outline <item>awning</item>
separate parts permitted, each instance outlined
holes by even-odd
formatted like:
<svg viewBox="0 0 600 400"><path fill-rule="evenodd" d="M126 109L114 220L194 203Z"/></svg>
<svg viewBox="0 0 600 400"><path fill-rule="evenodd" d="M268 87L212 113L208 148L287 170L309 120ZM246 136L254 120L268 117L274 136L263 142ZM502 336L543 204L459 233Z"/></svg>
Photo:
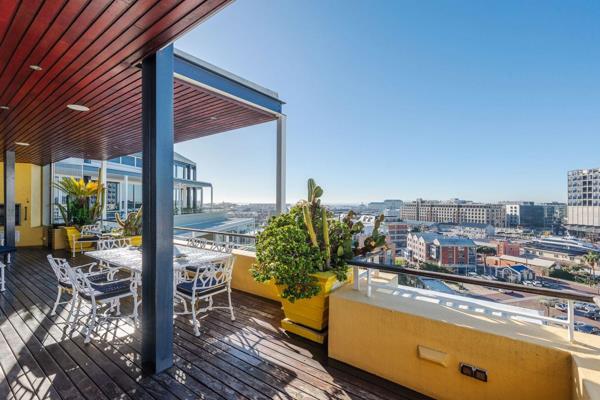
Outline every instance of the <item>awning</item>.
<svg viewBox="0 0 600 400"><path fill-rule="evenodd" d="M15 149L17 161L44 164L70 157L93 159L108 159L142 150L141 133L141 74L139 63L147 55L163 47L225 5L231 0L197 0L181 2L166 0L141 0L133 2L118 1L68 2L41 1L37 2L5 1L0 18L0 154L9 149ZM174 135L177 142L274 120L281 111L281 103L276 94L183 53L176 51L174 67ZM81 105L90 109L86 113L66 108L70 104ZM28 143L30 146L17 146L17 142Z"/></svg>

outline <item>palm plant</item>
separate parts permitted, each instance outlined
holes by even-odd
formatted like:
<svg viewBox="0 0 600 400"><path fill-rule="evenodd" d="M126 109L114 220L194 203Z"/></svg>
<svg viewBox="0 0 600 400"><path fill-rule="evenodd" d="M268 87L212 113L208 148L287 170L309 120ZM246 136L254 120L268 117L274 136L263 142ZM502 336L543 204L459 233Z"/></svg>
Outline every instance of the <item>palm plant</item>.
<svg viewBox="0 0 600 400"><path fill-rule="evenodd" d="M55 188L65 192L67 196L66 206L61 204L56 204L66 225L69 226L78 226L92 224L101 217L104 204L104 198L105 188L103 183L98 181L90 181L86 182L82 179L77 179L73 177L64 177L54 184ZM101 176L101 170L98 175Z"/></svg>
<svg viewBox="0 0 600 400"><path fill-rule="evenodd" d="M595 282L595 267L599 260L600 260L600 256L599 254L595 252L589 251L588 253L583 256L583 259L586 264L590 267L590 272L591 282Z"/></svg>

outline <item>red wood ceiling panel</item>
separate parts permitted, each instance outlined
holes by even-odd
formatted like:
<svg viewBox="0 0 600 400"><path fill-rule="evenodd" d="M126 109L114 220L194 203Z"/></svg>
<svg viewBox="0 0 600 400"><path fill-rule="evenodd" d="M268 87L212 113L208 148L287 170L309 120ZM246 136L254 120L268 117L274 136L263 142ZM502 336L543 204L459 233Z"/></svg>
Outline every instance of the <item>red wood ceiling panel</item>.
<svg viewBox="0 0 600 400"><path fill-rule="evenodd" d="M108 158L141 150L141 75L136 66L144 57L170 42L230 2L232 0L187 0L85 1L0 0L0 106L8 106L9 110L0 110L0 149L17 148L17 161L42 164L68 157ZM180 141L272 120L271 116L234 101L176 81L175 88L175 138ZM81 113L66 109L66 104L86 104L92 111ZM15 141L31 143L28 147L15 147ZM30 65L41 65L42 71L31 70Z"/></svg>

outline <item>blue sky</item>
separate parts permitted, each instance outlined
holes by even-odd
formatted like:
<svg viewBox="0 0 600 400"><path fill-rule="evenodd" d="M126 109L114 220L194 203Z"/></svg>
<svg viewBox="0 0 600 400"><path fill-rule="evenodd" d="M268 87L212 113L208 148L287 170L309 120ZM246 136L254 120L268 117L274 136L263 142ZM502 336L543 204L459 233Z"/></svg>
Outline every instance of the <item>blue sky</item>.
<svg viewBox="0 0 600 400"><path fill-rule="evenodd" d="M600 166L600 1L551 2L497 1L310 1L238 0L178 41L175 46L279 93L288 116L287 199L291 203L304 196L306 178L313 177L324 187L326 203L365 202L387 198L468 199L482 201L517 200L552 201L566 199L566 172L571 169ZM214 182L216 201L275 202L275 125L267 124L178 144L175 149L199 163L199 178Z"/></svg>

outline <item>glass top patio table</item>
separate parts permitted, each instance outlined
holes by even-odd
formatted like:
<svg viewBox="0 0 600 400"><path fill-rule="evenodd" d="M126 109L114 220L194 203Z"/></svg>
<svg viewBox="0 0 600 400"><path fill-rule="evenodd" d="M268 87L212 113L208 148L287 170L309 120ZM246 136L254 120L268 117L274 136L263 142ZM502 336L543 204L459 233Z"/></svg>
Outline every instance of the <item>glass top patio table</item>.
<svg viewBox="0 0 600 400"><path fill-rule="evenodd" d="M142 271L142 251L140 247L130 247L91 251L85 252L86 255L100 261L104 261L113 267L127 269L140 275ZM179 253L179 255L174 257L173 262L173 268L174 272L180 271L188 267L195 267L210 263L227 258L230 254L209 250L196 248L180 245L174 245L174 254Z"/></svg>

